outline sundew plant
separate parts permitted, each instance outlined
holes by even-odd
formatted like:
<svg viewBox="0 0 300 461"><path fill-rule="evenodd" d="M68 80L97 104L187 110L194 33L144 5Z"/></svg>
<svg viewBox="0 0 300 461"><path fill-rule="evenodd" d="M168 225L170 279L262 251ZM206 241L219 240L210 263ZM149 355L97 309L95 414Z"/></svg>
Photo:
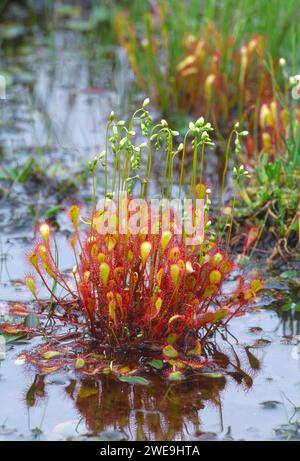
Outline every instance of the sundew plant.
<svg viewBox="0 0 300 461"><path fill-rule="evenodd" d="M275 73L278 77L280 84L284 86L280 59L287 55L287 47L296 50L297 8L296 3L292 0L283 6L282 2L243 2L243 8L237 9L235 2L222 2L222 9L217 2L180 2L170 0L166 2L157 1L153 9L143 16L144 22L130 21L130 11L121 12L116 18L116 29L120 42L125 49L139 87L149 94L163 115L174 120L180 129L186 117L203 115L213 121L215 128L227 136L229 127L238 120L245 125L252 133L256 132L259 112L264 104L268 104L275 95L271 74ZM288 62L289 66L294 67L295 63ZM286 28L286 20L291 26ZM243 20L247 16L247 23Z"/></svg>
<svg viewBox="0 0 300 461"><path fill-rule="evenodd" d="M76 263L70 273L62 272L58 266L54 231L47 222L40 223L38 230L39 237L28 257L34 273L26 277L26 282L40 309L41 324L37 327L4 325L2 329L37 333L44 336L45 342L31 353L23 354L22 358L38 367L43 372L55 371L62 367L72 367L84 374L114 373L123 378L136 376L138 370L150 368L163 371L171 379L182 379L191 371L212 363L207 344L220 328L225 328L233 317L243 315L263 285L259 279L245 280L240 274L227 290L225 281L232 277L235 268L225 245L215 235L209 218L211 202L209 198L211 191L203 184L203 167L206 149L212 145L209 133L214 129L202 117L189 126L194 160L190 178L184 176L184 161L187 139L179 147L175 140L178 133L170 129L165 119L155 125L147 109L149 99L136 111L127 125L124 121L117 121L112 113L107 125L105 150L90 162L93 188L91 212L86 211L76 204L71 206L67 213L74 229L69 243ZM164 174L160 197L166 200L154 202L150 196L151 166L157 160L162 162ZM179 186L176 191L179 200L184 197L190 205L182 214L169 199L174 197L173 181L174 159L177 155L181 163ZM49 293L49 301L39 300L38 289L40 280ZM103 191L101 195L97 184L100 180ZM237 126L234 131L238 140Z"/></svg>
<svg viewBox="0 0 300 461"><path fill-rule="evenodd" d="M159 21L149 16L146 22L147 38L141 41L138 32L133 24L129 23L125 14L118 17L117 27L123 47L127 50L128 58L135 74L138 84L146 93L150 94L164 115L171 115L175 112L179 126L180 119L188 114L196 116L203 114L213 120L221 131L237 118L253 124L255 116L256 104L269 98L272 94L271 78L264 62L267 56L263 36L255 35L241 45L237 44L233 36L224 37L215 27L212 22L202 28L201 35L185 34L180 37L182 41L180 58L176 66L171 62L167 62L173 58L165 51L169 43L166 12L162 7ZM159 26L166 29L163 35Z"/></svg>

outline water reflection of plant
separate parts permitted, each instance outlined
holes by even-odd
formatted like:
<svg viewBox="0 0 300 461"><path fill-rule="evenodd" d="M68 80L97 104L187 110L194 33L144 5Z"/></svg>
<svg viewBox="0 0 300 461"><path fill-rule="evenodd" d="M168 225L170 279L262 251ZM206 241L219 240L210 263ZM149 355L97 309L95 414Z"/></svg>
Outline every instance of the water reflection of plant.
<svg viewBox="0 0 300 461"><path fill-rule="evenodd" d="M37 405L38 405L39 401L46 397L45 385L45 375L36 374L34 380L27 390L26 389L25 399L27 407L33 407Z"/></svg>
<svg viewBox="0 0 300 461"><path fill-rule="evenodd" d="M133 386L105 380L95 382L85 378L75 390L75 404L85 420L90 432L95 434L110 429L118 430L137 440L172 440L185 439L187 435L194 436L200 433L201 422L199 416L199 411L207 404L218 406L221 412L220 392L225 388L225 378L220 379L192 380L187 383L164 385L160 382L156 382L152 387ZM86 392L91 392L90 397L85 397ZM113 409L118 408L117 414Z"/></svg>
<svg viewBox="0 0 300 461"><path fill-rule="evenodd" d="M300 308L299 297L296 299L291 298L289 294L285 295L278 300L273 301L267 308L275 310L278 316L278 323L274 331L279 332L284 338L289 339L293 341L293 338L300 335Z"/></svg>
<svg viewBox="0 0 300 461"><path fill-rule="evenodd" d="M157 376L151 381L151 385L133 385L126 383L121 383L110 376L103 376L96 379L92 377L86 377L78 379L72 379L65 389L66 394L70 397L85 422L88 432L85 437L98 436L107 431L117 431L123 433L125 437L137 440L181 440L200 437L202 433L201 420L201 410L208 405L218 408L220 431L223 432L222 405L221 395L226 386L228 380L233 378L236 383L248 389L252 386L252 375L257 372L259 361L253 362L253 357L249 357L247 351L225 344L226 353L211 342L209 351L215 355L214 360L218 363L224 374L218 373L209 373L201 375L195 375L188 381L177 383L168 383ZM43 380L41 376L39 380L35 379L31 389L36 389L36 393L40 394L40 384Z"/></svg>

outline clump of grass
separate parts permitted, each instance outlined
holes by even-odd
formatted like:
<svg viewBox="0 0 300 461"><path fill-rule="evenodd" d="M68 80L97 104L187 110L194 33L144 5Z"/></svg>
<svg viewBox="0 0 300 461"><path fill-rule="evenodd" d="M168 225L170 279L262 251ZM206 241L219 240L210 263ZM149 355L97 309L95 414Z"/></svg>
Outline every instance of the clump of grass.
<svg viewBox="0 0 300 461"><path fill-rule="evenodd" d="M247 282L240 276L231 291L224 290L226 280L231 277L235 268L233 263L212 230L209 218L210 192L198 178L202 178L205 147L211 144L209 132L213 128L202 119L190 124L189 131L193 133L194 166L186 195L191 199L190 220L194 227L202 217L202 232L194 234L192 242L185 226L179 231L178 211L172 206L167 209L164 202L156 208L148 196L153 150L158 150L165 158L164 176L161 196L171 198L173 189L173 160L176 155L185 156L185 145L173 148L173 138L178 134L169 128L166 120L154 126L147 108L149 102L148 98L128 122L116 121L113 112L108 121L104 151L90 163L93 187L92 208L89 220L84 217L78 205L72 205L68 214L73 226L73 235L70 242L76 263L71 276L60 270L57 261L57 249L54 232L46 221L39 225L39 240L28 257L35 274L27 276L26 283L40 306L45 309L45 301L38 301L36 275L48 291L51 302L46 304L49 320L55 320L75 329L76 346L60 346L58 335L50 334L51 340L38 351L24 356L26 360L39 366L44 372L53 371L71 362L81 373L92 374L110 371L110 361L122 363L127 353L133 350L138 364L146 358L157 360L179 379L183 377L182 369L200 368L208 361L203 354L207 340L221 326L226 326L233 317L243 314L263 285L258 278ZM147 141L137 146L132 142L138 122ZM98 203L98 169L102 170L103 202ZM198 149L201 149L200 172L198 168ZM197 208L196 199L202 200L202 209ZM182 218L185 225L188 217L185 211ZM169 224L166 230L163 224L165 217ZM136 210L135 189L139 200ZM39 332L49 331L39 327ZM142 154L145 149L145 159Z"/></svg>

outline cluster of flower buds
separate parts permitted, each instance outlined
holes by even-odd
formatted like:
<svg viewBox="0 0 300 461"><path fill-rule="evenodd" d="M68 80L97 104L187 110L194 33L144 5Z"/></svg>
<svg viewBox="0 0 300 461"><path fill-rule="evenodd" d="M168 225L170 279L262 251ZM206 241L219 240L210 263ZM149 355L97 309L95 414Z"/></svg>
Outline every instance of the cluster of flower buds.
<svg viewBox="0 0 300 461"><path fill-rule="evenodd" d="M244 165L240 165L240 167L239 168L233 167L233 176L236 181L238 181L244 178L248 179L250 178L250 174L248 170L245 169Z"/></svg>

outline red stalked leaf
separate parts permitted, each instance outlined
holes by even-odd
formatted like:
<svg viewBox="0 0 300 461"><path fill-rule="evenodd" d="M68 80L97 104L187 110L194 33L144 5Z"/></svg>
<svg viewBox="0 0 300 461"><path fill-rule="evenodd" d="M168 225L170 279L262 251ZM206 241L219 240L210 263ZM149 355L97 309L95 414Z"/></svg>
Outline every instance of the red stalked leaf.
<svg viewBox="0 0 300 461"><path fill-rule="evenodd" d="M198 329L199 328L203 326L204 326L209 323L214 323L215 319L215 314L211 312L208 312L201 317L195 321L195 325Z"/></svg>
<svg viewBox="0 0 300 461"><path fill-rule="evenodd" d="M28 314L33 312L34 311L29 311L27 307L24 305L18 304L16 304L12 306L9 311L11 315L19 316L24 317L28 315Z"/></svg>
<svg viewBox="0 0 300 461"><path fill-rule="evenodd" d="M64 354L60 351L54 350L50 350L46 351L42 354L43 358L47 359L48 360L54 359L55 358L60 357Z"/></svg>
<svg viewBox="0 0 300 461"><path fill-rule="evenodd" d="M93 369L89 369L79 370L82 374L90 376L94 376L101 373L104 369L103 367L97 367Z"/></svg>
<svg viewBox="0 0 300 461"><path fill-rule="evenodd" d="M188 360L182 360L182 364L183 363L187 366L194 369L199 369L203 367L206 363L207 362L200 362Z"/></svg>
<svg viewBox="0 0 300 461"><path fill-rule="evenodd" d="M172 371L168 376L168 380L173 381L181 381L185 380L185 378L184 374L179 371Z"/></svg>
<svg viewBox="0 0 300 461"><path fill-rule="evenodd" d="M256 226L252 226L254 227L251 227L247 235L246 244L245 242L244 249L244 254L247 254L250 249L253 245L257 239L259 235L260 231L260 227Z"/></svg>
<svg viewBox="0 0 300 461"><path fill-rule="evenodd" d="M169 344L163 348L163 354L165 357L172 358L178 357L178 352L173 346Z"/></svg>
<svg viewBox="0 0 300 461"><path fill-rule="evenodd" d="M24 326L25 325L14 325L5 323L0 325L0 331L4 332L9 335L14 335L18 334L23 333L25 334L30 332L30 330L29 328Z"/></svg>
<svg viewBox="0 0 300 461"><path fill-rule="evenodd" d="M215 315L215 319L214 321L215 323L218 322L224 318L228 314L229 310L230 309L225 307L217 311L214 315Z"/></svg>
<svg viewBox="0 0 300 461"><path fill-rule="evenodd" d="M201 344L199 340L197 340L195 345L193 349L191 349L187 352L187 356L188 355L200 356L202 349L202 348Z"/></svg>
<svg viewBox="0 0 300 461"><path fill-rule="evenodd" d="M40 367L40 372L44 374L54 373L62 368L62 365L58 364L51 366L44 366Z"/></svg>

